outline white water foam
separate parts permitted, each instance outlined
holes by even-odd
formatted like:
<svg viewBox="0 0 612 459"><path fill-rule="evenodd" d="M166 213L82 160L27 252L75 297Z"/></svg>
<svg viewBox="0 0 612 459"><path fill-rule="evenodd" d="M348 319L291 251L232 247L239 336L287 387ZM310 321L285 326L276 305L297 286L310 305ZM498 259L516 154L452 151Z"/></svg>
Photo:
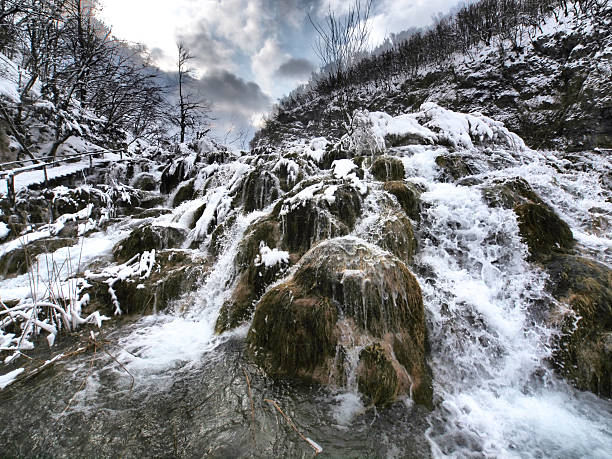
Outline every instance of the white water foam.
<svg viewBox="0 0 612 459"><path fill-rule="evenodd" d="M545 365L550 352L547 346L551 331L531 321L529 313L537 300L552 301L544 290L545 274L526 262L526 249L519 236L515 214L510 210L487 207L478 188L428 181L428 191L421 196L426 206L423 225L425 236L417 263L428 273L419 277L430 322L431 364L434 372L435 392L442 402L431 415L428 435L435 457L484 456L489 457L608 457L612 447L610 428L612 408L609 402L575 391L555 376ZM550 188L547 198L564 197L556 203L571 199L553 185L559 176L543 180L543 169L550 173L547 165L521 166L501 172L497 176L525 176L526 168L533 172L527 176L544 190ZM419 171L421 177L433 177L435 171ZM417 158L413 163L423 167L426 163ZM579 218L567 218L576 227Z"/></svg>

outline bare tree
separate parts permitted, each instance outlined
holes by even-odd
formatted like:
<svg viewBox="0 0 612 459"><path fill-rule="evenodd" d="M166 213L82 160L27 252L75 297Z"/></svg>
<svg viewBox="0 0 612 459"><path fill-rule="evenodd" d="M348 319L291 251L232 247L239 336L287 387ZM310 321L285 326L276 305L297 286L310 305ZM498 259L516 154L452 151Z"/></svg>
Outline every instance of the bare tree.
<svg viewBox="0 0 612 459"><path fill-rule="evenodd" d="M108 142L122 142L126 130L135 138L154 136L167 112L162 109L163 100L162 89L157 83L156 71L149 65L144 51L112 38L108 28L95 17L96 0L0 0L0 25L17 32L9 36L0 34L0 49L6 50L17 49L14 59L19 59L19 96L14 100L0 97L0 117L9 133L19 146L16 157L55 156L62 145L73 135L88 137L92 140L98 135L103 135ZM40 91L32 91L35 85L40 85ZM91 112L99 117L92 117Z"/></svg>
<svg viewBox="0 0 612 459"><path fill-rule="evenodd" d="M322 22L316 22L309 14L309 20L317 33L318 38L314 45L314 50L320 59L322 68L332 76L338 77L365 55L368 50L370 31L368 20L371 12L372 0L354 0L346 14L338 15L329 7L328 14Z"/></svg>
<svg viewBox="0 0 612 459"><path fill-rule="evenodd" d="M187 88L187 82L194 79L193 70L189 65L189 61L193 60L194 56L190 52L182 43L177 43L178 59L177 63L178 77L178 91L179 99L178 106L179 112L176 120L180 130L180 142L184 143L187 130L193 130L197 132L197 137L200 138L204 135L209 132L209 119L210 107L205 101L197 97L197 94Z"/></svg>

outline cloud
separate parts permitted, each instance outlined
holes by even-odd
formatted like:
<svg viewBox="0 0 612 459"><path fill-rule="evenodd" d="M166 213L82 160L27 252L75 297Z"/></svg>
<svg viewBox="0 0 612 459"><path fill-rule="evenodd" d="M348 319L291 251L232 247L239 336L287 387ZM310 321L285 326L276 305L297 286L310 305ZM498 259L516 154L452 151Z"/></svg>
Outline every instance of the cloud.
<svg viewBox="0 0 612 459"><path fill-rule="evenodd" d="M256 83L246 81L234 74L226 70L218 70L206 74L193 83L202 96L212 103L214 111L220 110L237 110L249 115L269 109L271 105L271 99L261 89Z"/></svg>
<svg viewBox="0 0 612 459"><path fill-rule="evenodd" d="M275 76L276 70L285 62L290 59L290 55L282 50L276 38L268 38L258 52L251 57L251 68L256 80L268 94L274 93L278 86Z"/></svg>
<svg viewBox="0 0 612 459"><path fill-rule="evenodd" d="M199 79L192 82L195 90L203 97L210 101L213 119L213 135L223 143L233 143L234 147L246 148L242 141L248 141L259 127L258 123L262 115L270 110L272 103L271 98L263 92L259 85L253 82L249 82L226 70L215 70L204 75Z"/></svg>
<svg viewBox="0 0 612 459"><path fill-rule="evenodd" d="M315 65L310 62L309 60L301 58L290 58L278 67L276 71L275 70L275 75L279 77L290 78L294 79L297 78L308 78L315 69Z"/></svg>
<svg viewBox="0 0 612 459"><path fill-rule="evenodd" d="M381 44L385 37L393 33L397 33L415 27L428 27L433 21L433 16L439 13L447 13L458 4L463 2L456 0L382 0L374 9L370 17L371 33L371 41L374 46Z"/></svg>
<svg viewBox="0 0 612 459"><path fill-rule="evenodd" d="M235 55L235 51L219 39L215 39L206 27L200 26L195 33L183 34L179 34L177 41L184 44L194 58L194 63L198 65L204 71L211 71L217 69L222 69L235 70L236 66L233 59Z"/></svg>

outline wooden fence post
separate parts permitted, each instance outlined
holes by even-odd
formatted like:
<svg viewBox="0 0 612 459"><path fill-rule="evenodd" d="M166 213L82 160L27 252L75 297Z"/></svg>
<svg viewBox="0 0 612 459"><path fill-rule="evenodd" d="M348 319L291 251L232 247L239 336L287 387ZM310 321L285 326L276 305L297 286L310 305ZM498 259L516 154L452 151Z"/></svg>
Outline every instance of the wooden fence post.
<svg viewBox="0 0 612 459"><path fill-rule="evenodd" d="M15 209L16 205L16 198L15 191L14 176L15 175L11 174L7 176L7 187L9 196L9 200Z"/></svg>
<svg viewBox="0 0 612 459"><path fill-rule="evenodd" d="M45 187L48 187L48 176L46 164L45 164L43 168L44 175L44 179Z"/></svg>

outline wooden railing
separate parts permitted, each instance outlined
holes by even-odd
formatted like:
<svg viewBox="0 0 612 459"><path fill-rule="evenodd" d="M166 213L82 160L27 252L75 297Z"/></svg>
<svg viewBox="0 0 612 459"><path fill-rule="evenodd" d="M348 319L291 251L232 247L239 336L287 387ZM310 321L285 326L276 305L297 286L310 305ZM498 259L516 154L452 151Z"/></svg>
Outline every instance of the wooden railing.
<svg viewBox="0 0 612 459"><path fill-rule="evenodd" d="M15 176L25 172L39 170L43 170L44 176L44 185L48 186L48 176L47 169L56 166L67 163L71 163L82 158L89 158L89 168L93 169L93 157L98 156L104 156L105 153L118 153L121 161L128 158L124 150L97 150L59 158L50 157L31 159L27 159L0 163L0 180L4 179L7 184L8 197L11 203L14 204L16 195L15 186ZM33 163L35 164L25 165L27 163ZM14 167L19 165L23 165L21 167Z"/></svg>

